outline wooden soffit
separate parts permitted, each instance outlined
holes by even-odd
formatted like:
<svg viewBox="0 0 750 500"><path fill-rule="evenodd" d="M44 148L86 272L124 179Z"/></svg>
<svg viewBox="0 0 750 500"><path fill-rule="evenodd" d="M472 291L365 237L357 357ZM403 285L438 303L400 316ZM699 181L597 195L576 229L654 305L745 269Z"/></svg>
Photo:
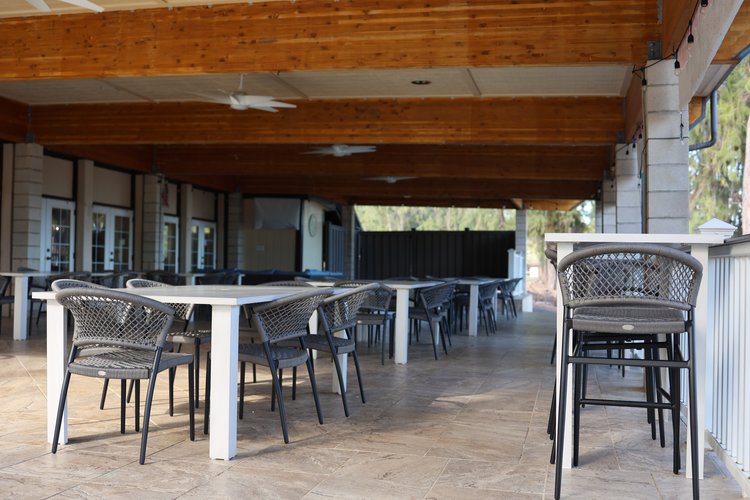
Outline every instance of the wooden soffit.
<svg viewBox="0 0 750 500"><path fill-rule="evenodd" d="M330 3L306 1L222 5L213 7L190 7L3 19L0 24L0 80L104 77L344 69L471 67L541 64L551 65L631 63L642 59L648 41L660 38L656 1L632 0L605 0L583 4L566 0L542 0L519 2L457 2L441 0L427 4L397 0L352 0Z"/></svg>

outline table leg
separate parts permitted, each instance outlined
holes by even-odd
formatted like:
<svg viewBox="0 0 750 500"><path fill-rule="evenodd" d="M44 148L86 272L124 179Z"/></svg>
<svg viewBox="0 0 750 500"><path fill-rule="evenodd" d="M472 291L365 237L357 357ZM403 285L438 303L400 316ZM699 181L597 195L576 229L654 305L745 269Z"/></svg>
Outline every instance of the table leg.
<svg viewBox="0 0 750 500"><path fill-rule="evenodd" d="M65 371L66 361L68 356L67 341L67 321L64 307L54 300L47 300L47 337L46 341L47 349L47 430L48 442L52 443L53 439L58 407ZM63 414L59 443L65 444L68 438L67 419L67 407ZM28 281L24 277L22 281Z"/></svg>
<svg viewBox="0 0 750 500"><path fill-rule="evenodd" d="M478 326L478 304L479 284L472 284L470 287L468 319L468 336L477 336Z"/></svg>
<svg viewBox="0 0 750 500"><path fill-rule="evenodd" d="M572 388L573 384L572 371L568 366L567 388L566 393L561 396L560 391L559 377L562 360L562 353L561 349L564 332L562 326L564 312L561 293L559 287L557 287L556 328L556 370L555 374L558 381L556 385L556 411L558 411L560 401L562 396L566 398L566 415L564 435L563 468L572 468L572 423L573 393ZM561 242L557 244L557 255L558 263L566 256L573 251L573 247L572 243L563 243ZM572 344L568 346L572 349Z"/></svg>
<svg viewBox="0 0 750 500"><path fill-rule="evenodd" d="M395 324L394 347L394 362L397 364L406 364L408 360L409 317L409 289L397 289L396 294L396 309Z"/></svg>
<svg viewBox="0 0 750 500"><path fill-rule="evenodd" d="M14 300L13 323L13 332L14 340L26 340L28 329L28 306L29 308L28 293L29 279L25 277L16 277L14 287Z"/></svg>
<svg viewBox="0 0 750 500"><path fill-rule="evenodd" d="M695 344L696 359L694 361L696 388L697 425L698 433L697 445L699 461L698 467L700 480L702 479L704 470L705 422L706 407L713 403L706 396L706 374L706 356L712 356L713 350L709 351L707 346L708 330L708 316L709 264L708 245L691 245L691 254L702 264L704 272L703 281L699 289L694 317L696 336L693 340ZM685 468L687 477L692 479L692 460L690 452L691 446L691 440L689 431L687 431L687 442ZM688 419L694 418L688 411ZM682 345L683 350L687 349L687 345ZM687 429L691 428L688 421Z"/></svg>
<svg viewBox="0 0 750 500"><path fill-rule="evenodd" d="M212 359L210 415L210 458L228 460L236 456L237 438L237 394L238 350L239 306L233 306L213 305L212 310L212 340L211 355Z"/></svg>

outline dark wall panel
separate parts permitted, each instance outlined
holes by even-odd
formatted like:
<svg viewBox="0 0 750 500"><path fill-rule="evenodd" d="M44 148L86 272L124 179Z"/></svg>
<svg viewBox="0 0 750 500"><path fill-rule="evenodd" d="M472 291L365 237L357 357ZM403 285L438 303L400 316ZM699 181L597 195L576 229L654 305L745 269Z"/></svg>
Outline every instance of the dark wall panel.
<svg viewBox="0 0 750 500"><path fill-rule="evenodd" d="M406 232L359 232L360 251L359 266L359 279L383 279L391 277L415 276L420 277L484 276L503 277L507 275L507 250L515 246L515 233L511 231L410 231Z"/></svg>

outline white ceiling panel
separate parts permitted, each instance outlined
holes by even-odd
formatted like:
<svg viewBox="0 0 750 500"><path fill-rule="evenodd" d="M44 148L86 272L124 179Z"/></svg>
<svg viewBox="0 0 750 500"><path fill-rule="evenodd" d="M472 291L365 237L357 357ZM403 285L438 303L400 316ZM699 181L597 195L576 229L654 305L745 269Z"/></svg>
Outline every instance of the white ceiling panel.
<svg viewBox="0 0 750 500"><path fill-rule="evenodd" d="M631 77L631 68L627 66L571 66L565 67L523 66L496 68L472 68L471 73L480 91L482 96L518 96L531 95L564 96L586 95L599 96L623 96Z"/></svg>
<svg viewBox="0 0 750 500"><path fill-rule="evenodd" d="M33 105L54 104L92 103L121 102L130 102L142 100L132 94L113 87L100 80L87 79L85 80L45 80L0 82L0 96L13 100Z"/></svg>
<svg viewBox="0 0 750 500"><path fill-rule="evenodd" d="M146 100L158 102L165 101L180 101L201 100L196 94L227 94L240 89L240 74L219 74L214 75L155 77L115 78L105 80L113 85L142 97ZM245 93L255 95L266 95L284 99L301 97L292 90L274 75L262 74L244 74L242 89Z"/></svg>
<svg viewBox="0 0 750 500"><path fill-rule="evenodd" d="M280 73L279 77L310 98L366 98L389 97L467 97L475 95L473 84L467 70L460 68L440 69L374 70L337 71ZM411 82L420 80L431 83L424 85L416 85Z"/></svg>

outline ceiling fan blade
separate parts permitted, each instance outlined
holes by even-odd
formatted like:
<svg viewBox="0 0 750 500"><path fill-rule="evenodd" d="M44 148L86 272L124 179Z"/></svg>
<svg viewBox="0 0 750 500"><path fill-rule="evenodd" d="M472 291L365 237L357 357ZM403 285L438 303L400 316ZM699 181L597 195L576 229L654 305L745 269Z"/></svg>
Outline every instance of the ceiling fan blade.
<svg viewBox="0 0 750 500"><path fill-rule="evenodd" d="M333 153L332 149L329 147L319 147L308 151L303 152L300 154L307 154L324 155L328 155Z"/></svg>
<svg viewBox="0 0 750 500"><path fill-rule="evenodd" d="M375 152L376 150L376 146L350 146L347 148L349 153L368 153Z"/></svg>
<svg viewBox="0 0 750 500"><path fill-rule="evenodd" d="M263 111L276 113L278 110L272 107L266 106L249 106L250 109L260 110Z"/></svg>
<svg viewBox="0 0 750 500"><path fill-rule="evenodd" d="M278 108L285 108L292 109L298 107L294 104L272 100L271 100L263 104L265 105L272 106Z"/></svg>
<svg viewBox="0 0 750 500"><path fill-rule="evenodd" d="M26 1L40 11L47 12L51 12L51 10L44 0L26 0Z"/></svg>
<svg viewBox="0 0 750 500"><path fill-rule="evenodd" d="M250 95L239 93L234 93L230 95L238 102L243 105L251 106L256 105L268 105L268 103L272 102L274 98L271 96Z"/></svg>
<svg viewBox="0 0 750 500"><path fill-rule="evenodd" d="M88 0L60 0L65 3L66 3L83 8L97 12L102 12L106 9Z"/></svg>

